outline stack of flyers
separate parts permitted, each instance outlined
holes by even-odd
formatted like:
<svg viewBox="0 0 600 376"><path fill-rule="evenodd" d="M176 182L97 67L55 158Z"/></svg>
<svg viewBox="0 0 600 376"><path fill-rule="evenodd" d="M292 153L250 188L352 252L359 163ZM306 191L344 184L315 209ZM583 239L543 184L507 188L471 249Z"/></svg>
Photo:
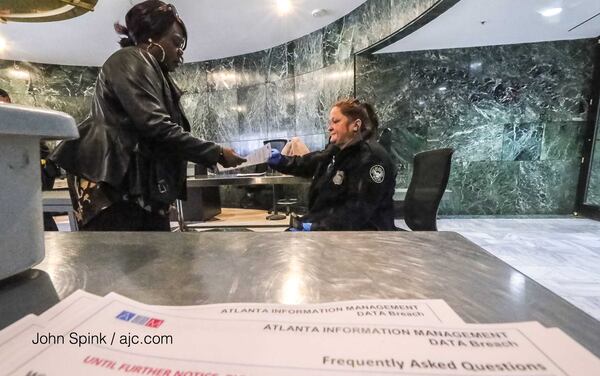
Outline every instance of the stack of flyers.
<svg viewBox="0 0 600 376"><path fill-rule="evenodd" d="M39 316L29 315L0 332L0 375L157 375L161 376L192 375L327 375L340 374L471 375L592 376L600 370L600 360L557 328L545 328L537 322L499 324L467 324L442 300L363 300L297 305L261 303L232 303L191 306L167 306L147 305L113 293L102 298L79 290Z"/></svg>

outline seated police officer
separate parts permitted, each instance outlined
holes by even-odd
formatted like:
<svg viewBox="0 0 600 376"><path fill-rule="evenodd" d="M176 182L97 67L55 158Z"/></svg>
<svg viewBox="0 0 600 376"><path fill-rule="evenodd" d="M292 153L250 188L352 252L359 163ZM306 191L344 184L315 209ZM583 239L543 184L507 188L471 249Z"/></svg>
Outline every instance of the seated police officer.
<svg viewBox="0 0 600 376"><path fill-rule="evenodd" d="M280 154L277 150L273 150L269 163L272 168L283 173L312 178L309 194L308 214L300 218L293 227L297 230L307 231L346 230L394 230L393 197L395 185L396 172L388 153L373 139L379 122L373 108L370 104L351 99L337 102L331 109L328 127L330 142L324 150L307 154L301 157L287 157Z"/></svg>

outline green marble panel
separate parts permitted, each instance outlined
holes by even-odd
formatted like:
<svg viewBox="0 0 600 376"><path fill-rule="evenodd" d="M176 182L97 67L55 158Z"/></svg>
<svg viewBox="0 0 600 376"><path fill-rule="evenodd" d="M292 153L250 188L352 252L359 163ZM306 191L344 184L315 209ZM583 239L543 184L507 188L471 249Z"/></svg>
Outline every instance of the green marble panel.
<svg viewBox="0 0 600 376"><path fill-rule="evenodd" d="M266 109L266 97L267 93L266 84L261 84L238 89L238 113L240 128L240 133L238 140L242 141L249 140L258 140L262 141L268 139L268 129Z"/></svg>
<svg viewBox="0 0 600 376"><path fill-rule="evenodd" d="M324 132L325 125L322 120L326 110L326 104L322 103L320 95L323 87L323 71L322 69L294 77L295 79L295 94L296 116L296 132L300 135L306 135Z"/></svg>
<svg viewBox="0 0 600 376"><path fill-rule="evenodd" d="M512 214L519 197L519 191L517 186L519 167L517 162L483 161L479 162L453 162L449 181L447 189L452 191L451 199L442 203L439 214L465 214L480 215L503 214Z"/></svg>
<svg viewBox="0 0 600 376"><path fill-rule="evenodd" d="M294 70L296 75L300 75L306 73L318 70L324 67L324 61L323 40L324 30L319 30L304 36L294 41Z"/></svg>
<svg viewBox="0 0 600 376"><path fill-rule="evenodd" d="M206 93L208 90L207 63L188 63L175 70L171 75L174 81L176 82L180 89L189 94Z"/></svg>
<svg viewBox="0 0 600 376"><path fill-rule="evenodd" d="M509 161L535 161L540 159L544 125L538 123L522 123L518 124L505 124L504 131L502 149L502 160Z"/></svg>
<svg viewBox="0 0 600 376"><path fill-rule="evenodd" d="M240 86L240 78L236 71L235 58L224 58L207 62L207 86L209 91L228 90L234 89Z"/></svg>
<svg viewBox="0 0 600 376"><path fill-rule="evenodd" d="M2 61L0 64L0 87L6 91L12 96L18 94L34 94L34 88L32 82L39 81L42 73L40 69L33 65L27 65L20 63L16 64L12 61Z"/></svg>
<svg viewBox="0 0 600 376"><path fill-rule="evenodd" d="M239 122L237 89L223 90L212 91L208 93L208 102L206 118L206 134L216 134L214 141L223 142L231 142L239 140L240 132Z"/></svg>
<svg viewBox="0 0 600 376"><path fill-rule="evenodd" d="M266 111L268 130L268 139L281 138L288 138L296 135L296 125L295 82L294 78L290 78L272 83L267 83L266 104L267 109Z"/></svg>
<svg viewBox="0 0 600 376"><path fill-rule="evenodd" d="M353 60L347 60L343 62L330 65L322 70L323 80L323 85L320 94L321 99L320 100L323 104L325 109L324 114L325 116L321 118L323 124L326 124L331 106L340 100L349 98L353 96L354 74L354 69Z"/></svg>
<svg viewBox="0 0 600 376"><path fill-rule="evenodd" d="M572 163L580 158L591 90L591 78L595 40L584 40L432 51L419 51L357 58L356 93L372 101L386 125L404 124L403 129L411 135L393 132L393 148L400 169L398 184L404 184L412 168L410 155L423 149L450 147L455 148L454 165L449 187L457 192L454 199L443 203L442 212L448 214L536 214L567 213L572 211L580 166ZM423 140L421 144L410 141Z"/></svg>
<svg viewBox="0 0 600 376"><path fill-rule="evenodd" d="M381 40L389 35L397 29L392 30L391 21L392 16L391 11L391 0L369 0L359 6L352 12L345 17L345 22L348 26L348 31L353 35L352 40L352 51L357 52Z"/></svg>
<svg viewBox="0 0 600 376"><path fill-rule="evenodd" d="M569 214L574 211L577 186L581 163L579 159L560 161L553 160L526 162L519 162L518 189L519 192L517 210L518 214Z"/></svg>
<svg viewBox="0 0 600 376"><path fill-rule="evenodd" d="M410 126L413 118L410 104L412 97L408 89L409 81L410 61L406 59L399 60L388 55L356 56L356 71L360 73L357 78L356 97L375 105L381 126L390 128Z"/></svg>
<svg viewBox="0 0 600 376"><path fill-rule="evenodd" d="M91 110L92 101L92 97L74 96L45 96L37 95L33 97L34 101L33 106L43 108L64 112L70 115L75 119L76 123L79 123L85 119L89 114Z"/></svg>
<svg viewBox="0 0 600 376"><path fill-rule="evenodd" d="M474 48L472 52L473 63L480 64L482 72L481 79L491 81L501 86L495 95L500 103L522 104L523 112L521 122L544 120L580 120L585 118L589 106L587 104L591 89L589 85L592 73L591 69L594 45L592 40L584 40L549 42Z"/></svg>
<svg viewBox="0 0 600 376"><path fill-rule="evenodd" d="M452 124L437 126L429 126L427 136L427 149L445 148L449 147L455 150L453 160L457 162L470 161L496 161L501 159L504 133L504 126L491 123L484 123L468 124L462 123L460 127Z"/></svg>
<svg viewBox="0 0 600 376"><path fill-rule="evenodd" d="M279 80L287 79L294 76L294 43L286 43L267 50L267 82L275 82Z"/></svg>
<svg viewBox="0 0 600 376"><path fill-rule="evenodd" d="M216 140L218 136L217 129L207 122L208 96L208 92L202 92L200 93L187 93L182 96L181 101L181 105L184 112L190 123L191 131L192 134L200 138L211 141Z"/></svg>
<svg viewBox="0 0 600 376"><path fill-rule="evenodd" d="M241 87L253 86L254 85L266 83L268 73L270 56L268 52L270 50L264 50L253 53L234 57L235 72L238 78L238 85Z"/></svg>
<svg viewBox="0 0 600 376"><path fill-rule="evenodd" d="M346 27L345 18L342 18L326 26L323 32L323 51L324 67L351 58L352 52L352 41L349 34L344 32Z"/></svg>
<svg viewBox="0 0 600 376"><path fill-rule="evenodd" d="M438 0L390 0L390 15L389 20L390 24L389 28L393 31L398 30L410 23L425 12L425 11L438 2Z"/></svg>
<svg viewBox="0 0 600 376"><path fill-rule="evenodd" d="M95 82L99 72L99 68L93 67L87 67L65 66L40 64L36 66L40 71L40 75L35 75L32 84L37 95L50 96L93 96L95 88Z"/></svg>
<svg viewBox="0 0 600 376"><path fill-rule="evenodd" d="M587 127L588 123L584 121L560 121L556 122L549 122L544 124L544 130L541 154L540 160L565 160L577 158L581 159L584 139L584 134Z"/></svg>

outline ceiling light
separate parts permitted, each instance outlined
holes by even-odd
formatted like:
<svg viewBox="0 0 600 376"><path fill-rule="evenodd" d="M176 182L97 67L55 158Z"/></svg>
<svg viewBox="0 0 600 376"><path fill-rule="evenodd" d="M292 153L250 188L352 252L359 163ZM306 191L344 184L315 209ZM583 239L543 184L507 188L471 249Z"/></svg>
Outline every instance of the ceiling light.
<svg viewBox="0 0 600 376"><path fill-rule="evenodd" d="M288 14L291 10L292 9L292 5L291 0L276 0L276 4L277 8L279 14L282 15Z"/></svg>
<svg viewBox="0 0 600 376"><path fill-rule="evenodd" d="M2 37L0 37L0 52L3 52L7 47L7 43L6 39L5 39Z"/></svg>
<svg viewBox="0 0 600 376"><path fill-rule="evenodd" d="M316 18L324 16L327 14L327 10L325 9L314 9L313 11L312 9L311 15Z"/></svg>
<svg viewBox="0 0 600 376"><path fill-rule="evenodd" d="M561 13L563 9L558 7L559 8L549 8L538 11L542 16L546 17L550 17L555 16Z"/></svg>

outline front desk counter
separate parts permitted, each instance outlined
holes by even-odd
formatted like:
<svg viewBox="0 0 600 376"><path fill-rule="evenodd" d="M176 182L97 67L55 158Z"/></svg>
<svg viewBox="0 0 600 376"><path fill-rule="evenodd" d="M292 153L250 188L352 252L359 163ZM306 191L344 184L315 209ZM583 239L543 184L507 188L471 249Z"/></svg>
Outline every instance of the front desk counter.
<svg viewBox="0 0 600 376"><path fill-rule="evenodd" d="M0 327L4 327L29 313L39 314L79 288L101 296L113 291L145 303L164 305L188 305L233 302L312 303L342 300L378 298L415 299L443 298L467 323L495 323L535 320L548 327L558 327L595 354L600 357L600 323L593 318L458 234L450 232L326 233L146 233L54 233L46 232L46 260L30 271L0 282Z"/></svg>

